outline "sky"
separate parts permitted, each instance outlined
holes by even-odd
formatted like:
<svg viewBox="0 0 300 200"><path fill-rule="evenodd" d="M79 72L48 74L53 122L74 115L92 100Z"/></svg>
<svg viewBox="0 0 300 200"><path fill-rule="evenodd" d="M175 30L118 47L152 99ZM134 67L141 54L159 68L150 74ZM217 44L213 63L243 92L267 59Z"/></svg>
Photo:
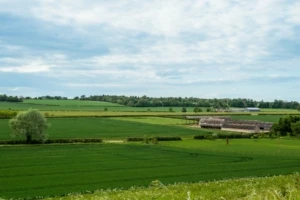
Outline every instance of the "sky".
<svg viewBox="0 0 300 200"><path fill-rule="evenodd" d="M114 95L164 97L235 98L247 98L270 101L277 99L292 101L300 101L300 1L296 0L167 0L47 0L0 0L0 94L31 96L56 95L70 97L85 95Z"/></svg>

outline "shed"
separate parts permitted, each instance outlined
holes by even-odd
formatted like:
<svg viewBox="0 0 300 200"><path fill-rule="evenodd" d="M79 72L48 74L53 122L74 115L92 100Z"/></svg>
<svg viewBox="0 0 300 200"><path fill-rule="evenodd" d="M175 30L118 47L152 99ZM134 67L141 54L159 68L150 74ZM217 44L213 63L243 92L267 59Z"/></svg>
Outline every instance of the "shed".
<svg viewBox="0 0 300 200"><path fill-rule="evenodd" d="M247 107L246 109L245 107L245 112L260 112L260 109L256 107Z"/></svg>

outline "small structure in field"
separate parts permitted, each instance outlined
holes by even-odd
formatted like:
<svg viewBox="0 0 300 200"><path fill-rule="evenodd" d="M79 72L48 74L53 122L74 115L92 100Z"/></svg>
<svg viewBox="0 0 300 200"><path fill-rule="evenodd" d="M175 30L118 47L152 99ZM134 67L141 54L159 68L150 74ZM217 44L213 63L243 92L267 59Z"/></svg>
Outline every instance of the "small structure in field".
<svg viewBox="0 0 300 200"><path fill-rule="evenodd" d="M201 128L206 128L221 129L225 123L225 119L222 119L213 117L211 118L204 118L200 119L199 124Z"/></svg>
<svg viewBox="0 0 300 200"><path fill-rule="evenodd" d="M247 112L260 112L260 109L256 107L248 107L247 109L246 107L244 111Z"/></svg>

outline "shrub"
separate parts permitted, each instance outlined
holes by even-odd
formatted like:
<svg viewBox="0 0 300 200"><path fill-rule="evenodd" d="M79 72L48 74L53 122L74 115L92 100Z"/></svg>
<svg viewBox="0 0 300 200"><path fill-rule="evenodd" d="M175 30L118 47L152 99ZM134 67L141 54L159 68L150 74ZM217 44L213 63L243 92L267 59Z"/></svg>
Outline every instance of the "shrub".
<svg viewBox="0 0 300 200"><path fill-rule="evenodd" d="M157 139L157 141L177 141L182 140L182 138L177 136L173 136L172 138L172 136L168 136L164 137L156 136L158 137L153 137Z"/></svg>
<svg viewBox="0 0 300 200"><path fill-rule="evenodd" d="M192 138L195 139L201 140L205 139L205 136L207 135L197 135Z"/></svg>
<svg viewBox="0 0 300 200"><path fill-rule="evenodd" d="M131 142L144 141L144 138L140 137L130 137L126 139L126 141Z"/></svg>

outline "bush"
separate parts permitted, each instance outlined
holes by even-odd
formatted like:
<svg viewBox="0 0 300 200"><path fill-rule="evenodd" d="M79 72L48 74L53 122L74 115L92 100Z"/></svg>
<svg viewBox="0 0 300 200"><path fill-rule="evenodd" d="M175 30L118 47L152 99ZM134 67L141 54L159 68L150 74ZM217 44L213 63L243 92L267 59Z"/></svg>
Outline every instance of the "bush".
<svg viewBox="0 0 300 200"><path fill-rule="evenodd" d="M131 142L137 142L144 141L144 143L148 144L151 140L153 143L153 140L162 141L177 141L182 140L182 138L177 136L172 136L174 137L168 136L159 136L150 138L147 136L143 137L145 138L139 137L130 137L126 139L126 141Z"/></svg>
<svg viewBox="0 0 300 200"><path fill-rule="evenodd" d="M182 138L177 136L172 136L174 137L170 136L163 137L157 136L159 137L153 137L157 139L157 141L177 141L182 140Z"/></svg>
<svg viewBox="0 0 300 200"><path fill-rule="evenodd" d="M192 138L195 139L201 140L205 139L205 136L207 135L197 135Z"/></svg>
<svg viewBox="0 0 300 200"><path fill-rule="evenodd" d="M125 140L129 142L135 142L142 141L145 139L141 137L130 137Z"/></svg>

